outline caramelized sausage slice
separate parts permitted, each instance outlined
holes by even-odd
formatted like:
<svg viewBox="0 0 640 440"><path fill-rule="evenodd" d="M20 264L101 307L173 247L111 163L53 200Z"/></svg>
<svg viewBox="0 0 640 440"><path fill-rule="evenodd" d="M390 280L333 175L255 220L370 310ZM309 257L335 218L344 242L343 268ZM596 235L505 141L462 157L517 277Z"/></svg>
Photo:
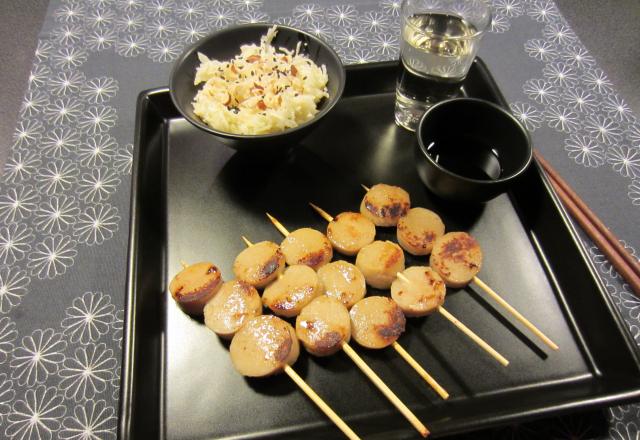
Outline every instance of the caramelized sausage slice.
<svg viewBox="0 0 640 440"><path fill-rule="evenodd" d="M435 213L427 209L418 207L410 209L407 214L398 220L397 229L397 239L401 247L411 254L416 255L428 255L432 250L435 240L443 235L445 231L445 226L440 217Z"/></svg>
<svg viewBox="0 0 640 440"><path fill-rule="evenodd" d="M262 288L278 277L284 271L285 265L285 258L281 250L277 244L269 241L264 241L255 244L243 250L236 258L233 265L233 271L237 279L245 282L257 288Z"/></svg>
<svg viewBox="0 0 640 440"><path fill-rule="evenodd" d="M437 271L447 285L454 288L463 287L469 283L481 269L483 255L479 244L470 234L463 232L452 232L448 233L436 240L430 258L430 264L433 269Z"/></svg>
<svg viewBox="0 0 640 440"><path fill-rule="evenodd" d="M293 365L299 356L299 344L293 327L285 321L273 315L262 315L251 319L235 334L230 345L230 356L235 369L244 376L261 377L280 373L286 364Z"/></svg>
<svg viewBox="0 0 640 440"><path fill-rule="evenodd" d="M384 348L395 342L405 329L406 319L402 311L395 302L391 298L379 296L372 296L363 299L354 305L350 311L352 337L357 342L364 347L376 349Z"/></svg>
<svg viewBox="0 0 640 440"><path fill-rule="evenodd" d="M402 274L409 282L399 276L391 285L391 296L407 317L415 317L424 316L433 312L444 303L446 291L445 283L437 273L429 267L425 266L414 266L405 270Z"/></svg>
<svg viewBox="0 0 640 440"><path fill-rule="evenodd" d="M349 313L344 305L336 299L326 296L321 296L316 298L303 309L296 320L296 333L298 338L309 353L318 356L327 356L339 351L344 343L349 341L351 336L351 326Z"/></svg>
<svg viewBox="0 0 640 440"><path fill-rule="evenodd" d="M327 236L334 249L342 254L351 256L356 254L363 247L371 243L375 238L376 231L374 223L362 214L353 212L344 212L339 214L328 224L327 231Z"/></svg>
<svg viewBox="0 0 640 440"><path fill-rule="evenodd" d="M399 187L383 184L376 184L365 195L360 206L360 212L377 226L395 226L400 218L406 214L410 207L410 196L405 190Z"/></svg>
<svg viewBox="0 0 640 440"><path fill-rule="evenodd" d="M339 260L328 264L319 269L317 273L323 290L325 295L332 297L342 302L347 308L351 308L353 305L364 297L366 293L366 285L364 276L360 270L354 265L345 261Z"/></svg>
<svg viewBox="0 0 640 440"><path fill-rule="evenodd" d="M186 313L193 315L202 315L205 304L217 293L223 282L220 270L214 264L207 262L200 262L188 266L178 273L171 281L169 287L170 292L173 298Z"/></svg>
<svg viewBox="0 0 640 440"><path fill-rule="evenodd" d="M302 265L294 265L287 268L282 276L271 284L267 286L263 293L262 299L264 306L268 307L274 314L284 317L293 317L299 314L303 307L304 307L316 297L322 294L321 286L317 274L312 268Z"/></svg>
<svg viewBox="0 0 640 440"><path fill-rule="evenodd" d="M259 295L256 289L249 284L238 280L235 280L224 283L218 292L204 307L204 319L205 325L219 336L226 339L231 339L236 332L251 318L261 315L262 311L262 303Z"/></svg>
<svg viewBox="0 0 640 440"><path fill-rule="evenodd" d="M286 259L286 263L290 266L300 264L307 265L315 270L331 261L333 256L333 252L331 244L325 235L315 229L307 228L301 228L290 233L282 242L281 247Z"/></svg>
<svg viewBox="0 0 640 440"><path fill-rule="evenodd" d="M372 243L362 248L358 254L356 260L356 265L365 277L366 283L375 288L384 289L389 288L391 284L396 277L396 273L404 270L405 266L404 254L401 248L395 243L388 241L375 241Z"/></svg>

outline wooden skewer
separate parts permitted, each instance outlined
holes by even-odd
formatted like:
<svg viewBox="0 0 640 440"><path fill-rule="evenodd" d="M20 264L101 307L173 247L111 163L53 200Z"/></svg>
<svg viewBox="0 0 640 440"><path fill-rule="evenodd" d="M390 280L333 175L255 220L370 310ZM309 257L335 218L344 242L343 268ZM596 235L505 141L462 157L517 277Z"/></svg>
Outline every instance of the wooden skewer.
<svg viewBox="0 0 640 440"><path fill-rule="evenodd" d="M548 346L554 350L558 350L559 348L557 344L556 344L512 306L492 289L492 288L485 283L476 276L472 280L476 284L504 308L533 333L538 337Z"/></svg>
<svg viewBox="0 0 640 440"><path fill-rule="evenodd" d="M429 435L429 431L426 427L413 413L393 392L371 368L367 364L350 346L348 343L344 343L342 349L361 370L387 398L403 415L423 437L427 437Z"/></svg>
<svg viewBox="0 0 640 440"><path fill-rule="evenodd" d="M509 363L509 361L492 347L465 325L443 307L439 306L436 310L445 317L466 335L482 348L501 364L506 367ZM407 283L411 284L412 282L403 273L398 272L396 276Z"/></svg>
<svg viewBox="0 0 640 440"><path fill-rule="evenodd" d="M184 260L180 260L179 262L183 269L185 269L189 266L188 265Z"/></svg>
<svg viewBox="0 0 640 440"><path fill-rule="evenodd" d="M449 394L418 362L396 341L391 345L396 351L418 374L439 394L442 399L446 400L449 398Z"/></svg>
<svg viewBox="0 0 640 440"><path fill-rule="evenodd" d="M321 208L313 203L309 202L309 205L324 219L328 222L332 222L334 219L333 217Z"/></svg>
<svg viewBox="0 0 640 440"><path fill-rule="evenodd" d="M350 440L359 440L360 438L322 399L295 371L291 366L285 365L284 371L299 387L318 407Z"/></svg>
<svg viewBox="0 0 640 440"><path fill-rule="evenodd" d="M428 384L430 386L445 400L449 398L449 393L425 370L402 346L396 341L391 345L398 353ZM312 203L309 203L311 207L319 213L319 215L329 222L333 221L333 217L320 207Z"/></svg>
<svg viewBox="0 0 640 440"><path fill-rule="evenodd" d="M367 192L371 189L363 184L361 184L362 188L366 191L367 191Z"/></svg>
<svg viewBox="0 0 640 440"><path fill-rule="evenodd" d="M346 342L341 346L345 352L360 369L407 419L418 431L424 437L428 437L429 431L427 428L395 394L351 347ZM242 236L243 240L248 247L254 245L246 237ZM284 369L290 376L295 373L292 368L290 372ZM303 388L303 390L315 402L314 398ZM332 419L342 430L342 427L332 418ZM325 410L320 404L316 402L321 409ZM311 388L308 389L317 397ZM296 375L300 381L305 382ZM330 418L332 416L325 412ZM325 406L324 402L321 401Z"/></svg>
<svg viewBox="0 0 640 440"><path fill-rule="evenodd" d="M288 230L284 227L284 225L274 217L267 212L266 214L269 219L272 223L278 230L282 234L286 237L290 234Z"/></svg>

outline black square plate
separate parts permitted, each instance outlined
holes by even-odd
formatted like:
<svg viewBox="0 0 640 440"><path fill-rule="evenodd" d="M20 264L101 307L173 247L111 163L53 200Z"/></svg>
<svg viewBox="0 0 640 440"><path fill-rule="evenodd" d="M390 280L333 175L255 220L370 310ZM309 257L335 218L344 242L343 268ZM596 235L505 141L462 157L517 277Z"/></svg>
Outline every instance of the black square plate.
<svg viewBox="0 0 640 440"><path fill-rule="evenodd" d="M588 260L574 230L538 167L534 165L512 191L480 207L459 207L436 199L424 188L414 168L414 135L396 126L393 119L396 62L347 67L347 84L343 99L314 132L285 157L258 159L231 151L181 118L164 89L143 92L138 102L131 213L126 336L123 369L120 434L122 438L288 438L325 439L342 435L285 375L263 379L245 379L233 370L225 344L202 324L181 312L167 293L168 280L180 269L179 261L213 261L230 280L232 261L243 248L241 233L253 240L282 240L263 214L267 209L292 230L307 225L324 231L326 224L306 204L311 200L332 214L357 209L363 194L360 185L382 182L403 186L411 195L413 205L429 208L441 214L448 230L466 230L478 238L486 257L480 276L561 346L559 352L550 351L474 286L448 292L445 307L511 360L507 368L501 366L439 315L411 320L399 342L452 394L448 402L441 399L391 350L369 351L353 346L437 436L637 399L640 394L640 367L635 345ZM323 360L302 354L294 367L363 438L412 438L418 435L342 352ZM483 62L476 61L463 86L465 94L506 105ZM378 238L393 239L395 231L379 229ZM425 258L407 258L407 265L425 264ZM389 294L370 289L370 294Z"/></svg>

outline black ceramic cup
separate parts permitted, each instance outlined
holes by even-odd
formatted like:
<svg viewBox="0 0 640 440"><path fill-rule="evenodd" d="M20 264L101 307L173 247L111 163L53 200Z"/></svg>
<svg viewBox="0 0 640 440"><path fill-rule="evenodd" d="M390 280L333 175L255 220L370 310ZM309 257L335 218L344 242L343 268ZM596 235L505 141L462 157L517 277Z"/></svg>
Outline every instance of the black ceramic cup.
<svg viewBox="0 0 640 440"><path fill-rule="evenodd" d="M301 53L305 54L315 63L326 67L328 78L327 86L329 97L322 100L317 107L319 111L312 119L293 128L271 134L259 135L240 135L221 131L208 126L194 113L192 102L200 86L194 85L195 72L200 63L197 53L202 53L211 59L229 60L240 53L240 46L252 43L259 44L261 38L274 24L259 23L234 26L213 33L201 39L185 50L175 63L170 78L170 93L173 103L185 119L198 128L214 136L223 143L237 150L256 152L271 152L285 149L295 144L312 130L316 125L334 106L339 100L343 92L346 78L345 70L338 55L327 43L307 32L282 25L277 25L277 33L272 43L275 48L283 47L293 51L300 42Z"/></svg>
<svg viewBox="0 0 640 440"><path fill-rule="evenodd" d="M487 201L506 191L513 182L526 171L532 160L532 147L528 132L513 115L499 106L486 101L470 98L458 98L438 103L428 109L420 120L417 131L418 142L415 150L417 171L424 184L436 195L447 200L470 203Z"/></svg>

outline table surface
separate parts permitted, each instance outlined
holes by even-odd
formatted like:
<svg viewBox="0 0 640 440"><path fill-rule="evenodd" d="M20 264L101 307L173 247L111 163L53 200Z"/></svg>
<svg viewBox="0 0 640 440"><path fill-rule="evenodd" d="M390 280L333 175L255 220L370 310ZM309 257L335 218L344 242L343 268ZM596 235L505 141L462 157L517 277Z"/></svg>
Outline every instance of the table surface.
<svg viewBox="0 0 640 440"><path fill-rule="evenodd" d="M13 438L46 438L48 433L70 434L75 426L91 418L68 382L74 378L65 375L73 362L85 357L104 355L110 370L107 391L113 398L103 395L88 406L91 411L102 412L101 438L114 438L118 381L118 344L94 345L90 349L82 342L83 335L72 334L68 342L62 339L59 328L33 331L20 323L41 319L38 314L30 311L27 302L7 314L0 303L0 345L0 364L7 360L0 368L0 434ZM640 30L640 3L636 0L556 0L559 10L629 107L636 115L640 115L640 47L637 37ZM0 50L2 60L0 76L3 86L0 91L0 168L12 154L13 135L33 64L33 56L48 8L48 0L3 0L0 5ZM582 438L637 438L640 424L640 406L633 405L561 420L560 425L566 427L565 434L584 434ZM54 313L69 320L79 305L76 301L69 308L68 298L85 301L108 302L106 309L114 315L108 331L117 331L122 328L122 314L116 314L114 304L121 310L122 298L114 299L124 292L110 291L113 301L97 287L80 276L71 273L48 281L51 292L62 291L71 286L75 290ZM65 393L54 395L57 391L41 385L52 370L45 364L39 378L37 368L28 370L36 376L34 380L21 376L19 358L32 345L47 340L52 344L66 344L55 372L60 375ZM627 319L637 340L640 333L638 318L640 302L634 300L600 253L587 242L593 260L617 303L631 312ZM588 186L588 176L574 173L570 180L600 215L615 205L605 190ZM638 237L628 225L630 218L638 218L638 206L630 206L623 211L626 222L604 215L615 231L628 241ZM20 415L48 402L52 418L27 431ZM105 249L120 258L126 255L126 222L117 233L121 236ZM528 436L535 427L511 427L489 433L489 437ZM16 274L5 256L0 255L0 280ZM121 269L107 265L99 274L103 277L122 277ZM505 4L533 3L538 0L493 0ZM61 404L62 394L73 397L78 404ZM85 255L98 261L96 245ZM516 89L501 77L503 89ZM34 250L47 241L28 246ZM87 4L100 3L96 0L87 0ZM32 269L33 286L37 277ZM6 231L11 228L5 217ZM0 223L0 239L4 231ZM640 140L633 145L640 148ZM559 159L551 157L555 165ZM96 395L100 387L96 385Z"/></svg>

